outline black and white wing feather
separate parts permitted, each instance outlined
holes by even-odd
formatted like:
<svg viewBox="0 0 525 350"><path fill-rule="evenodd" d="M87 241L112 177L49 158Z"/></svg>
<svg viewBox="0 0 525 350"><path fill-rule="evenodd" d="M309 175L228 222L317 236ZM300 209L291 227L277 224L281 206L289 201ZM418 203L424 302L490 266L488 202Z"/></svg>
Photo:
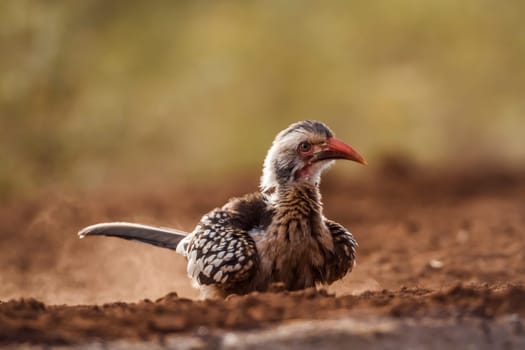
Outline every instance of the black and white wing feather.
<svg viewBox="0 0 525 350"><path fill-rule="evenodd" d="M185 254L188 261L187 270L189 276L201 285L214 285L224 290L236 290L248 280L252 278L256 271L259 259L254 241L247 232L231 224L232 220L232 214L222 209L217 209L204 216L187 243Z"/></svg>
<svg viewBox="0 0 525 350"><path fill-rule="evenodd" d="M334 244L334 249L333 254L330 254L327 260L325 276L324 278L326 283L332 283L342 278L353 269L356 259L357 242L351 233L346 230L343 226L333 221L325 219L325 224L329 230L331 232Z"/></svg>
<svg viewBox="0 0 525 350"><path fill-rule="evenodd" d="M266 200L262 195L256 194L230 200L223 208L216 209L204 216L192 234L180 243L178 252L184 255L188 260L188 275L200 285L213 285L224 291L234 293L242 293L247 291L251 281L257 272L260 258L253 238L250 232L266 227L271 222L271 214Z"/></svg>

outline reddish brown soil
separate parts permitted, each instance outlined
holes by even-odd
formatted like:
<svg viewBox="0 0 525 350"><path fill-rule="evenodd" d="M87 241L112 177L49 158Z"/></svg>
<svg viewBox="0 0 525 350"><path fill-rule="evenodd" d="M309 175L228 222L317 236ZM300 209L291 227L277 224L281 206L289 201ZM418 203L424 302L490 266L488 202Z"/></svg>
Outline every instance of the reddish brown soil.
<svg viewBox="0 0 525 350"><path fill-rule="evenodd" d="M35 200L13 201L0 210L0 316L0 343L80 343L93 339L161 339L166 336L194 331L203 326L213 329L255 329L294 319L316 319L340 317L388 316L400 319L430 317L446 319L468 317L488 319L511 314L525 318L525 172L475 168L463 171L430 173L397 161L388 161L367 180L355 180L327 177L322 187L327 216L339 221L351 230L359 241L358 264L354 272L324 291L309 290L293 293L278 291L231 297L225 301L193 301L195 295L185 275L184 261L171 251L111 238L78 239L75 232L84 225L111 220L136 221L175 227L189 230L202 214L231 197L256 189L256 176L234 182L237 186L134 188L127 191L113 189L97 193L77 194L48 191Z"/></svg>

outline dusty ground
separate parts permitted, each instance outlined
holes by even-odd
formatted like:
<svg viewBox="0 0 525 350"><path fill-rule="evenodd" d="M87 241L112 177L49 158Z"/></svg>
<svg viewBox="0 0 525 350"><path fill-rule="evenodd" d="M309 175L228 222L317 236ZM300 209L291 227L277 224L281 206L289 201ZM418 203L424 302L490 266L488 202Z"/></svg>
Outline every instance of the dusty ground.
<svg viewBox="0 0 525 350"><path fill-rule="evenodd" d="M345 338L347 344L360 344L361 338L354 332L364 320L374 320L367 344L377 345L392 338L378 337L384 324L396 323L397 334L392 339L393 349L416 339L414 344L435 345L436 334L447 333L454 343L485 342L511 347L524 341L525 293L525 172L504 170L495 166L440 172L423 171L400 161L387 161L381 169L371 170L369 179L351 180L327 176L322 186L326 215L341 222L353 232L359 243L358 264L354 272L324 291L283 292L278 290L268 293L232 297L225 301L193 301L196 296L185 275L184 261L171 251L116 239L104 238L77 239L75 232L82 226L102 221L125 220L170 226L189 230L202 214L233 196L256 189L257 175L247 176L224 187L212 184L205 188L166 186L102 191L82 194L48 189L37 200L13 201L0 209L0 344L61 344L70 345L111 341L125 342L154 341L146 344L169 344L173 337L200 338L206 347L255 346L251 343L231 343L233 339L270 333L274 343L281 328L293 322L331 319L347 320L337 326L354 331ZM310 338L313 331L299 327L293 331L304 343L289 343L306 347L330 343L327 337ZM421 331L422 324L440 324ZM268 344L268 338L262 337L262 344Z"/></svg>

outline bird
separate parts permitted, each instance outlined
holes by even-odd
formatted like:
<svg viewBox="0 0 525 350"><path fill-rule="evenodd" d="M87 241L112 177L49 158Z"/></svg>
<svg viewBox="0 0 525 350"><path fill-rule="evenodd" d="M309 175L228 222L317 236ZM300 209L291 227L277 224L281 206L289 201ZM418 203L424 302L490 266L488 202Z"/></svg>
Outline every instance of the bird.
<svg viewBox="0 0 525 350"><path fill-rule="evenodd" d="M338 159L349 160L366 165L365 159L353 148L337 138L329 127L321 121L305 120L292 124L277 134L264 160L259 190L241 197L232 198L224 205L205 214L191 233L175 229L123 222L102 223L86 227L78 232L80 238L87 236L111 236L150 244L174 250L187 259L187 273L194 287L198 288L202 299L221 299L233 294L241 295L256 291L265 292L277 285L282 289L293 291L330 284L342 278L353 269L356 261L357 242L353 235L342 225L324 217L319 186L322 173Z"/></svg>

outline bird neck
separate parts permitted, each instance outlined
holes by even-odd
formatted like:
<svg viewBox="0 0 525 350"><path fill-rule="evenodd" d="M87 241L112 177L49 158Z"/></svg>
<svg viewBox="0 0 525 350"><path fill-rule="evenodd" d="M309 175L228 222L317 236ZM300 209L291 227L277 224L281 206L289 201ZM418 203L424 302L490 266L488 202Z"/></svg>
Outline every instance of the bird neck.
<svg viewBox="0 0 525 350"><path fill-rule="evenodd" d="M295 224L298 224L297 231L300 236L308 236L316 233L322 230L322 209L321 196L317 186L310 184L303 183L296 185L276 188L274 205L275 211L275 223L283 229L284 227L288 231L294 231Z"/></svg>
<svg viewBox="0 0 525 350"><path fill-rule="evenodd" d="M318 186L310 183L301 183L299 184L295 184L284 186L277 186L275 193L275 203L278 208L286 208L299 206L304 208L308 208L310 212L321 213L322 209L321 196Z"/></svg>

